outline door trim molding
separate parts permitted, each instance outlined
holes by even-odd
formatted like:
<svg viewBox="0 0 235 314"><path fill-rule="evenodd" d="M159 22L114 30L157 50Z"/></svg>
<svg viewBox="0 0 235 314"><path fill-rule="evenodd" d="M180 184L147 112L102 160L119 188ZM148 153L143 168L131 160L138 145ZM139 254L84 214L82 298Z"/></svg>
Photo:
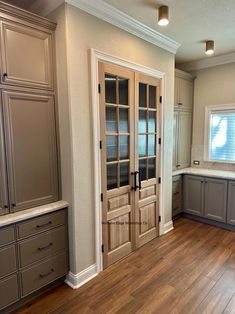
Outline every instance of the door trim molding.
<svg viewBox="0 0 235 314"><path fill-rule="evenodd" d="M98 273L103 270L102 255L101 249L102 241L102 204L100 199L101 189L101 157L99 144L100 138L100 125L99 98L98 87L99 81L98 62L102 62L130 69L131 70L139 72L145 75L151 76L162 80L161 84L161 88L163 101L160 105L161 127L161 138L164 138L164 103L166 91L165 90L165 73L159 71L115 56L99 51L95 49L90 49L91 65L91 99L92 103L93 145L93 166L94 197L95 219L95 236L96 258L96 272ZM161 154L160 167L160 175L162 179L160 187L159 216L164 217L164 160L163 156L164 148L164 142L163 140L160 149ZM159 231L160 235L166 233L163 218L159 226Z"/></svg>

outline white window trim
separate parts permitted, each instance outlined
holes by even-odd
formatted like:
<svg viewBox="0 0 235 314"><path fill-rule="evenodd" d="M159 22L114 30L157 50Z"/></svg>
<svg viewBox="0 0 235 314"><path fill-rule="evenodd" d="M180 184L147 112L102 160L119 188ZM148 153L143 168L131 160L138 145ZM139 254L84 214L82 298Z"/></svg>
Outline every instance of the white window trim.
<svg viewBox="0 0 235 314"><path fill-rule="evenodd" d="M207 106L205 108L205 120L204 139L204 161L214 163L219 163L234 164L235 162L235 161L228 161L214 160L210 160L209 157L209 136L210 128L209 130L210 124L210 118L211 112L216 111L225 111L234 110L235 112L235 103L231 103L233 104L223 104L219 105Z"/></svg>

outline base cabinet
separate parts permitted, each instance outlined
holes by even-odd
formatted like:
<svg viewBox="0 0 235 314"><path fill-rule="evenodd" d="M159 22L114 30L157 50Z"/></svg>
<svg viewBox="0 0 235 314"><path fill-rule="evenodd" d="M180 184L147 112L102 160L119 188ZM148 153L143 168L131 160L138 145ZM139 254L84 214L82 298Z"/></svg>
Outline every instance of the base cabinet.
<svg viewBox="0 0 235 314"><path fill-rule="evenodd" d="M230 181L228 185L228 199L227 216L227 223L232 224L230 225L235 225L235 181Z"/></svg>
<svg viewBox="0 0 235 314"><path fill-rule="evenodd" d="M186 175L184 178L184 193L183 191L184 197L184 211L194 215L203 216L203 207L204 191L203 186L204 179L203 177L191 176Z"/></svg>
<svg viewBox="0 0 235 314"><path fill-rule="evenodd" d="M174 176L172 182L172 217L174 217L178 215L182 212L182 176L180 175L176 176Z"/></svg>
<svg viewBox="0 0 235 314"><path fill-rule="evenodd" d="M0 275L0 312L3 310L9 312L12 306L17 306L17 301L21 300L44 287L65 276L68 270L68 255L67 232L67 209L63 209L55 212L24 221L7 227L0 228L0 262L1 266Z"/></svg>

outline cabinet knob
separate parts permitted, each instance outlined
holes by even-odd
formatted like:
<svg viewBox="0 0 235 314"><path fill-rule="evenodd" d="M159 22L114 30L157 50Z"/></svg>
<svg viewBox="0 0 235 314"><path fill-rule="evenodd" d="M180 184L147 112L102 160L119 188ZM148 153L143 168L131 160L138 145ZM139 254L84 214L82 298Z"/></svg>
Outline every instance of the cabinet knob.
<svg viewBox="0 0 235 314"><path fill-rule="evenodd" d="M16 204L14 203L13 202L12 207L16 207Z"/></svg>
<svg viewBox="0 0 235 314"><path fill-rule="evenodd" d="M7 209L8 209L8 205L4 205L4 208Z"/></svg>
<svg viewBox="0 0 235 314"><path fill-rule="evenodd" d="M7 78L8 74L7 76L7 73L3 73L3 79Z"/></svg>

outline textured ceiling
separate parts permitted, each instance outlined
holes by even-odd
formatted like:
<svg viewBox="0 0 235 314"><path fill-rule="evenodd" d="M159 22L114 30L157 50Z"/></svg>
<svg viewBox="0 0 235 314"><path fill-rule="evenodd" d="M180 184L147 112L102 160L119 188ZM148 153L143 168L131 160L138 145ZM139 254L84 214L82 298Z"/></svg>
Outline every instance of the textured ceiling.
<svg viewBox="0 0 235 314"><path fill-rule="evenodd" d="M215 56L235 51L235 0L162 0L161 2L153 0L103 0L106 2L135 18L148 26L173 39L181 44L176 56L176 60L177 64L208 58L204 52L205 46L204 41L211 39L215 40ZM158 12L157 7L164 4L168 5L170 9L170 24L165 27L158 26L157 21ZM5 2L17 5L23 8L29 9L36 0L10 0Z"/></svg>

